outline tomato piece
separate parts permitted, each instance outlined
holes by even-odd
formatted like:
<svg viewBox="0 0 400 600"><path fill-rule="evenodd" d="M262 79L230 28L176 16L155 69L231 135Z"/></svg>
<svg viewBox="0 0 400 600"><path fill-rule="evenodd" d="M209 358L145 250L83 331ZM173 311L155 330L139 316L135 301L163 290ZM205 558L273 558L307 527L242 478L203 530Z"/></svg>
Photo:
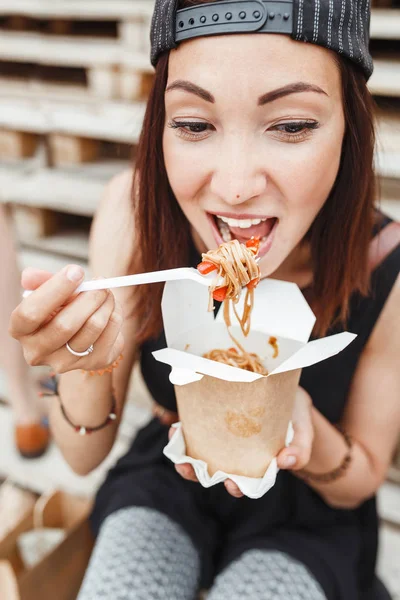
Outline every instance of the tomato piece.
<svg viewBox="0 0 400 600"><path fill-rule="evenodd" d="M213 295L214 300L219 301L221 302L225 300L228 288L228 286L225 286L214 290Z"/></svg>
<svg viewBox="0 0 400 600"><path fill-rule="evenodd" d="M216 266L213 264L207 261L202 261L202 262L198 264L197 268L199 272L203 275L206 275L210 273L214 270L216 270Z"/></svg>
<svg viewBox="0 0 400 600"><path fill-rule="evenodd" d="M248 283L246 287L251 290L252 289L254 289L258 284L260 280L259 278L255 278Z"/></svg>
<svg viewBox="0 0 400 600"><path fill-rule="evenodd" d="M246 247L256 255L258 253L260 244L260 238L258 237L254 237L253 235L253 237L246 241Z"/></svg>
<svg viewBox="0 0 400 600"><path fill-rule="evenodd" d="M234 354L238 354L238 352L236 348L234 347L232 347L228 349L228 352L230 352Z"/></svg>

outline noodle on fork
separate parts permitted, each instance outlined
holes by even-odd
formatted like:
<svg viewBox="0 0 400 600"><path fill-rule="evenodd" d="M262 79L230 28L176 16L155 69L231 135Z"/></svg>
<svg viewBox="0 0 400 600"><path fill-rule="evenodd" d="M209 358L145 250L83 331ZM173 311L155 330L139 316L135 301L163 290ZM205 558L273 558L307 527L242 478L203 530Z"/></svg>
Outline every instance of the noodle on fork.
<svg viewBox="0 0 400 600"><path fill-rule="evenodd" d="M251 323L251 316L254 300L254 289L260 281L260 270L256 260L260 240L253 238L244 245L235 239L221 245L215 250L202 254L203 261L198 265L198 269L203 275L216 270L217 274L210 286L208 311L214 310L214 300L223 301L223 310L224 320L231 338L236 345L240 352L233 348L227 350L221 349L216 349L206 353L204 357L209 359L264 375L268 374L257 354L247 352L231 333L230 302L232 302L234 314L239 323L244 336L249 335ZM246 293L242 315L238 315L237 306L244 286L246 289Z"/></svg>

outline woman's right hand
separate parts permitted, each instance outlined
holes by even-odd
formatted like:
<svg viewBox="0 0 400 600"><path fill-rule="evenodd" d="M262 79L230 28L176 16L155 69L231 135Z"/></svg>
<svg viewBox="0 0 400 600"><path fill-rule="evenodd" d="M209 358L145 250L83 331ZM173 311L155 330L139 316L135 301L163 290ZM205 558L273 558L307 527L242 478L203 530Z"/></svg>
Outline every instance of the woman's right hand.
<svg viewBox="0 0 400 600"><path fill-rule="evenodd" d="M22 273L22 287L35 291L18 305L11 315L9 333L21 343L26 361L32 366L45 365L51 366L56 373L63 373L77 369L92 370L102 369L114 362L122 352L124 344L122 332L123 313L111 290L98 290L75 294L76 289L84 279L84 270L76 265L69 265L54 275L46 271L28 268ZM92 353L83 357L77 357L70 353L66 347L67 342L75 352L85 352L92 344L94 348Z"/></svg>

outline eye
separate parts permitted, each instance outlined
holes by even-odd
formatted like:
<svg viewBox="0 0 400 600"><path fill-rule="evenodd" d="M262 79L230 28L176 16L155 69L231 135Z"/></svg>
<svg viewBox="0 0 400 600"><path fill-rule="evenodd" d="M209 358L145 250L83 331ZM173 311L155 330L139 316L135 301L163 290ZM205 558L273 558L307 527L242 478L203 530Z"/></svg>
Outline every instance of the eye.
<svg viewBox="0 0 400 600"><path fill-rule="evenodd" d="M178 130L179 135L184 138L193 140L198 139L204 139L205 135L204 134L211 128L210 124L204 122L192 121L177 121L173 120L168 123L168 127Z"/></svg>
<svg viewBox="0 0 400 600"><path fill-rule="evenodd" d="M307 138L312 135L312 131L319 127L319 123L315 121L297 121L295 122L288 122L275 125L270 128L270 132L271 131L277 132L279 137L283 138L290 142L294 142L301 141Z"/></svg>

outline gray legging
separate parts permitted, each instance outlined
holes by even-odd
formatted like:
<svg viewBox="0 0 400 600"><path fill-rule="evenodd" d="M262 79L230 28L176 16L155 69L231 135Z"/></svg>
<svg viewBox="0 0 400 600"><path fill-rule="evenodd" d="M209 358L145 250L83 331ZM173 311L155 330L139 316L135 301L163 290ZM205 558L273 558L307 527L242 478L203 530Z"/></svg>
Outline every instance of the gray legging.
<svg viewBox="0 0 400 600"><path fill-rule="evenodd" d="M77 600L195 600L197 596L200 567L198 554L190 539L181 527L164 515L151 509L139 507L130 507L118 511L107 518L102 526ZM243 554L218 575L206 600L324 600L325 596L319 585L304 566L287 555L278 551L252 550Z"/></svg>

